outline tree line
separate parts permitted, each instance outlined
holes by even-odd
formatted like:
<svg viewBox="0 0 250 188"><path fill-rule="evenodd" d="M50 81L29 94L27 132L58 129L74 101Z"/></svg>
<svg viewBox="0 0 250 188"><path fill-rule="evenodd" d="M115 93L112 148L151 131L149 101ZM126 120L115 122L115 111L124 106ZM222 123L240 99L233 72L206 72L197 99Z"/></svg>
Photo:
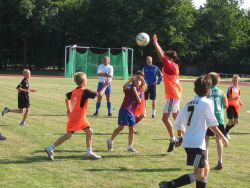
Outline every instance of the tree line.
<svg viewBox="0 0 250 188"><path fill-rule="evenodd" d="M15 69L20 69L24 67L29 67L35 70L43 70L48 67L53 67L63 71L64 67L64 48L66 45L75 44L86 46L101 47L130 47L134 49L134 63L138 66L145 61L145 55L151 55L157 60L156 56L152 43L145 47L136 46L135 37L139 32L145 32L152 36L155 32L158 36L160 45L166 50L173 49L177 51L179 57L179 61L185 66L197 66L200 73L211 71L234 73L249 73L250 67L250 23L249 19L250 11L246 10L240 8L242 0L207 0L204 6L197 9L192 3L192 0L0 0L0 70Z"/></svg>

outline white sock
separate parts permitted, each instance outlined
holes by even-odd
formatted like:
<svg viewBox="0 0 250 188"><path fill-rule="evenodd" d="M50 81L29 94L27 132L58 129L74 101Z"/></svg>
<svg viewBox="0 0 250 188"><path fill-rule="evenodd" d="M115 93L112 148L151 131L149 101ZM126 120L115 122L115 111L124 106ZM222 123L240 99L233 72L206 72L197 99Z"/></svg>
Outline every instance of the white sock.
<svg viewBox="0 0 250 188"><path fill-rule="evenodd" d="M53 145L49 146L49 147L51 151L54 151L56 147Z"/></svg>
<svg viewBox="0 0 250 188"><path fill-rule="evenodd" d="M91 154L92 152L92 147L88 148L87 149L87 154Z"/></svg>
<svg viewBox="0 0 250 188"><path fill-rule="evenodd" d="M154 115L156 115L156 110L152 110L152 115L156 116Z"/></svg>
<svg viewBox="0 0 250 188"><path fill-rule="evenodd" d="M177 139L175 137L170 137L170 142L173 142Z"/></svg>
<svg viewBox="0 0 250 188"><path fill-rule="evenodd" d="M134 148L132 146L132 145L133 144L129 145L128 144L128 149Z"/></svg>
<svg viewBox="0 0 250 188"><path fill-rule="evenodd" d="M110 139L111 140L108 140L109 145L110 144L113 144L114 141Z"/></svg>

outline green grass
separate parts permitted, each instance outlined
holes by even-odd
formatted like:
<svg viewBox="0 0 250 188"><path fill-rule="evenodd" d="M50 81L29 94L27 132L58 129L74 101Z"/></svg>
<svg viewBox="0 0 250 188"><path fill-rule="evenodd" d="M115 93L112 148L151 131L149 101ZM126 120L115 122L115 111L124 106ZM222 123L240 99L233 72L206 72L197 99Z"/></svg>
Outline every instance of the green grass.
<svg viewBox="0 0 250 188"><path fill-rule="evenodd" d="M106 140L110 137L112 132L117 125L117 114L123 98L122 87L124 80L113 80L113 99L114 117L107 118L106 102L103 100L100 116L96 118L90 115L95 111L95 100L90 100L88 114L88 119L94 129L94 137L93 148L97 154L102 155L103 159L97 161L83 160L83 156L86 150L85 135L81 132L76 133L69 141L58 147L55 153L55 161L48 161L43 149L52 143L65 132L67 118L64 101L66 93L75 87L73 79L51 78L31 78L30 82L32 87L38 90L30 95L32 110L29 117L29 127L19 127L22 116L18 114L6 114L0 121L0 132L8 136L8 140L0 142L0 187L75 187L136 187L140 188L151 187L157 187L159 182L166 179L170 180L186 173L191 172L192 168L185 165L186 161L186 155L182 147L171 153L166 153L166 148L168 144L168 134L161 120L162 109L165 101L163 95L163 85L158 86L157 119L146 118L137 127L140 134L134 138L134 146L140 153L134 154L126 152L128 132L126 128L116 139L114 145L114 152L106 152ZM250 168L249 157L250 151L249 142L250 128L249 123L250 93L249 86L241 86L241 93L244 106L241 113L239 126L232 129L230 146L225 149L224 162L224 169L220 171L211 170L207 187L219 188L224 187L249 187L250 181ZM17 93L15 88L22 77L1 77L0 84L1 89L0 96L0 109L6 106L14 109L17 105ZM182 107L194 95L192 83L181 83L183 90ZM209 160L212 167L217 163L215 139L211 139L210 143ZM93 79L88 79L88 88L95 90L97 81ZM219 85L225 92L228 85ZM150 116L150 104L148 104L148 116ZM185 187L196 187L194 184Z"/></svg>

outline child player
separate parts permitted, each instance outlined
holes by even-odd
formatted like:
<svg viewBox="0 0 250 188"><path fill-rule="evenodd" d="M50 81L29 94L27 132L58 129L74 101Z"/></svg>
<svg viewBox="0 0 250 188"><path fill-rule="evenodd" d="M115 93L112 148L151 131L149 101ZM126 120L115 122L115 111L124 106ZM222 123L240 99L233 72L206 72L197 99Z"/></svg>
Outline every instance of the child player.
<svg viewBox="0 0 250 188"><path fill-rule="evenodd" d="M137 152L132 146L134 134L134 127L136 122L135 115L135 111L137 107L141 102L144 96L143 97L144 91L145 91L147 86L145 81L143 77L138 75L132 77L124 84L123 89L125 96L123 102L119 111L118 120L118 125L119 125L113 132L111 137L107 142L108 149L109 151L113 151L113 143L115 138L119 132L123 130L124 126L128 126L129 130L128 142L128 146L127 150L131 152ZM129 86L132 81L131 87L127 87Z"/></svg>
<svg viewBox="0 0 250 188"><path fill-rule="evenodd" d="M207 98L207 96L209 93L211 85L211 81L207 75L201 75L194 83L194 90L197 95L182 109L178 115L174 124L174 128L180 130L184 132L183 142L183 146L187 154L187 165L194 166L194 170L193 173L183 175L178 178L171 181L164 181L159 184L160 188L171 188L180 187L191 183L196 180L196 187L201 188L205 188L206 186L209 170L209 165L207 160L205 156L206 150L205 136L206 134L207 128L210 128L218 137L222 139L223 142L227 147L228 141L224 136L218 129L218 123L214 114L213 101Z"/></svg>
<svg viewBox="0 0 250 188"><path fill-rule="evenodd" d="M232 82L232 86L229 87L227 93L228 104L227 113L228 123L226 127L225 132L226 135L229 139L229 134L228 134L231 128L232 128L239 122L239 118L240 108L241 108L243 104L241 100L240 99L240 92L239 83L240 79L239 75L233 75Z"/></svg>
<svg viewBox="0 0 250 188"><path fill-rule="evenodd" d="M227 106L227 98L223 91L219 89L216 85L218 84L219 80L219 74L215 73L216 72L212 72L208 75L212 81L212 85L209 96L208 97L213 101L214 105L214 113L219 125L218 127L221 132L225 135L224 120L224 110ZM223 145L222 140L218 137L216 135L217 153L218 157L218 161L217 166L213 169L217 170L221 170L223 161L222 162L223 149ZM208 158L208 154L209 138L210 136L214 136L214 133L209 129L208 128L206 135L206 144L207 160Z"/></svg>
<svg viewBox="0 0 250 188"><path fill-rule="evenodd" d="M87 113L88 106L88 102L89 98L93 99L97 96L102 96L104 93L109 83L106 81L104 82L103 87L99 92L95 92L90 90L86 88L87 82L87 78L86 74L82 72L79 72L75 74L74 80L77 86L73 91L66 94L66 101L65 99L68 115L67 132L62 136L52 145L45 148L45 152L47 153L48 157L50 160L54 160L54 151L56 147L60 145L67 140L71 138L75 131L83 130L86 134L86 138L87 152L85 156L86 159L91 159L95 160L101 158L101 156L96 155L92 150L92 142L93 130L92 130L88 121L86 117Z"/></svg>
<svg viewBox="0 0 250 188"><path fill-rule="evenodd" d="M20 126L27 126L27 118L30 111L30 105L29 92L36 92L36 90L35 89L31 89L29 83L28 79L29 80L31 76L31 74L30 70L24 68L23 73L24 78L16 88L18 91L18 109L10 109L7 107L4 108L2 112L2 116L9 112L18 113L19 113L23 114L23 118L20 124Z"/></svg>

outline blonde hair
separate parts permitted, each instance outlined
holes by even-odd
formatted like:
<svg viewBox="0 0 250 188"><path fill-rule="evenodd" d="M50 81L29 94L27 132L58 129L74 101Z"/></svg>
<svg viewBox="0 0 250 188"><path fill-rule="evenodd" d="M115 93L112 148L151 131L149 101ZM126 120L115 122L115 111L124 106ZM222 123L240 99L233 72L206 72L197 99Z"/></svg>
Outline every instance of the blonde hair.
<svg viewBox="0 0 250 188"><path fill-rule="evenodd" d="M28 74L26 73L30 74L31 73L29 69L24 69L23 71L23 75Z"/></svg>
<svg viewBox="0 0 250 188"><path fill-rule="evenodd" d="M232 78L232 81L236 80L241 77L237 74L234 74Z"/></svg>
<svg viewBox="0 0 250 188"><path fill-rule="evenodd" d="M79 86L81 86L84 81L85 81L87 77L85 73L81 72L77 72L74 77L74 79L75 83Z"/></svg>
<svg viewBox="0 0 250 188"><path fill-rule="evenodd" d="M218 84L220 77L218 73L214 72L210 72L208 75L212 81L212 86L216 86Z"/></svg>
<svg viewBox="0 0 250 188"><path fill-rule="evenodd" d="M140 87L144 92L147 88L147 85L145 79L144 80L143 76L139 75L135 75L136 79L140 80L141 81L141 85Z"/></svg>

